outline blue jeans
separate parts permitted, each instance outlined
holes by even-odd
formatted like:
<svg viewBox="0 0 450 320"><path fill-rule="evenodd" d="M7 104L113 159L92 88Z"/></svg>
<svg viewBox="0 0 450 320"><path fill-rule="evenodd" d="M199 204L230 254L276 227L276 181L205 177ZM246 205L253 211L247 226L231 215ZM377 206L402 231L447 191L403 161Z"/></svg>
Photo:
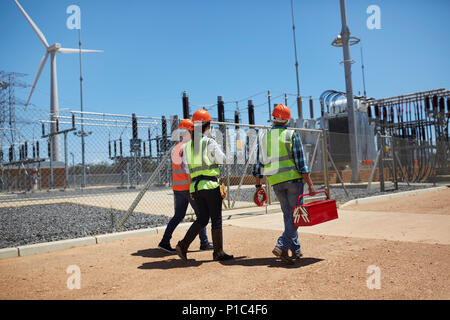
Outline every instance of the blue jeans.
<svg viewBox="0 0 450 320"><path fill-rule="evenodd" d="M296 253L300 253L300 243L298 240L298 233L297 231L298 227L295 227L294 224L292 212L292 208L296 206L299 195L303 194L303 179L298 181L289 181L277 184L273 186L274 191L280 203L283 214L284 224L284 233L278 238L276 246L286 251L289 249ZM303 197L300 203L301 205L303 202Z"/></svg>
<svg viewBox="0 0 450 320"><path fill-rule="evenodd" d="M173 232L180 222L184 219L188 205L189 204L191 205L198 220L199 211L196 202L190 198L190 195L188 190L184 191L174 191L175 205L175 213L169 222L164 233L161 243L169 244L172 237ZM200 244L207 244L208 240L206 230L206 228L204 228L199 232Z"/></svg>

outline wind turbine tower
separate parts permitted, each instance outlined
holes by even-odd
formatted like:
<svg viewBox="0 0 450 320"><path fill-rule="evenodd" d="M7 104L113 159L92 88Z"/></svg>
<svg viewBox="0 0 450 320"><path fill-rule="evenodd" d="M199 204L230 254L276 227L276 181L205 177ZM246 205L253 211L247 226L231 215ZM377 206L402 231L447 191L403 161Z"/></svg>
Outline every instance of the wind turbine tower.
<svg viewBox="0 0 450 320"><path fill-rule="evenodd" d="M48 57L50 54L50 75L51 81L50 104L50 118L51 122L50 129L51 134L56 132L56 120L59 114L58 91L57 79L56 56L56 52L65 53L81 53L104 52L100 50L78 49L66 48L62 48L60 43L56 43L49 45L44 35L41 31L22 7L17 0L13 0L16 4L37 35L44 45L46 52L41 61L27 100L25 105L28 105L37 82ZM50 136L53 151L52 156L52 161L60 161L60 142L59 135Z"/></svg>

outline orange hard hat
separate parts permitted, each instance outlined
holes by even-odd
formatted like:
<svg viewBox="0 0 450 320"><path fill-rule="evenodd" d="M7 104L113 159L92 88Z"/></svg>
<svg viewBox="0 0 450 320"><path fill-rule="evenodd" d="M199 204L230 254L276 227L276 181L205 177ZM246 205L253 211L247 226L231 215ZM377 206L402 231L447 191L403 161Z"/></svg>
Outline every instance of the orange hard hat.
<svg viewBox="0 0 450 320"><path fill-rule="evenodd" d="M188 119L183 119L179 124L178 128L183 129L185 129L193 131L194 129L194 124L192 120Z"/></svg>
<svg viewBox="0 0 450 320"><path fill-rule="evenodd" d="M274 109L272 113L272 116L277 119L287 120L291 119L290 109L286 106L283 104L278 104Z"/></svg>
<svg viewBox="0 0 450 320"><path fill-rule="evenodd" d="M193 115L192 120L194 122L207 122L212 121L210 115L207 110L203 109L198 109L200 110L195 111Z"/></svg>

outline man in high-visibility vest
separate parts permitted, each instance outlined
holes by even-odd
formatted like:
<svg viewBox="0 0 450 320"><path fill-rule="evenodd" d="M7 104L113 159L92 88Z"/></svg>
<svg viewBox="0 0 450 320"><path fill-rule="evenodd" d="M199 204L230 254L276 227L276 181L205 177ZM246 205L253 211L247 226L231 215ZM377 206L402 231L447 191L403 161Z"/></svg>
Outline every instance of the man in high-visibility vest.
<svg viewBox="0 0 450 320"><path fill-rule="evenodd" d="M220 175L220 170L218 164L225 162L225 155L216 141L209 136L210 124L212 120L207 110L199 109L193 115L192 119L195 125L194 136L189 142L185 144L183 154L183 163L188 170L191 179L190 190L191 195L195 200L199 209L199 214L197 219L187 231L185 236L176 246L177 253L183 260L187 260L187 254L189 246L200 230L206 226L211 218L211 230L213 242L213 259L217 261L221 261L233 259L233 256L225 253L223 249L222 220L222 198L218 179Z"/></svg>
<svg viewBox="0 0 450 320"><path fill-rule="evenodd" d="M183 166L182 159L182 153L184 144L191 139L193 133L194 127L192 120L188 119L183 119L178 126L182 139L175 147L172 154L172 177L173 183L172 188L174 193L175 205L175 213L169 222L167 226L162 239L158 246L161 249L171 253L176 253L175 249L171 247L170 242L173 233L180 222L184 219L188 205L191 204L195 214L198 218L198 207L195 201L190 198L189 190L190 186L189 176ZM200 244L200 250L210 250L214 248L208 239L205 227L199 232Z"/></svg>
<svg viewBox="0 0 450 320"><path fill-rule="evenodd" d="M262 187L261 180L266 175L269 185L273 187L275 193L280 203L283 214L284 224L284 232L278 239L275 247L272 252L283 261L289 264L293 264L294 260L298 259L302 256L297 229L294 225L292 212L292 208L296 206L299 195L303 194L304 181L308 185L309 193L313 196L316 192L313 183L309 175L309 169L303 155L303 148L299 134L293 130L288 130L286 126L288 121L291 117L289 108L283 104L279 104L274 109L272 115L274 118L272 128L268 131L260 136L258 147L257 160L253 170L253 174L256 178L256 187L258 191ZM289 256L288 250L292 250L292 257Z"/></svg>

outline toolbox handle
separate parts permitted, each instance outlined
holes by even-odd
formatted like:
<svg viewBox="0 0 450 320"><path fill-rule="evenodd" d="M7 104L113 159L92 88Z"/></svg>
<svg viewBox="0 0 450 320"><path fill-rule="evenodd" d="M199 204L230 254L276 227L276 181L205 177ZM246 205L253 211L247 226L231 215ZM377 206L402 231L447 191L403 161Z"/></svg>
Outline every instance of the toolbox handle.
<svg viewBox="0 0 450 320"><path fill-rule="evenodd" d="M300 204L300 201L302 197L310 195L310 193L306 193L308 194L303 194L298 197L297 206L301 205ZM327 192L323 190L321 191L316 192L316 195L320 193L325 193L327 197L327 201L329 198L329 196Z"/></svg>

